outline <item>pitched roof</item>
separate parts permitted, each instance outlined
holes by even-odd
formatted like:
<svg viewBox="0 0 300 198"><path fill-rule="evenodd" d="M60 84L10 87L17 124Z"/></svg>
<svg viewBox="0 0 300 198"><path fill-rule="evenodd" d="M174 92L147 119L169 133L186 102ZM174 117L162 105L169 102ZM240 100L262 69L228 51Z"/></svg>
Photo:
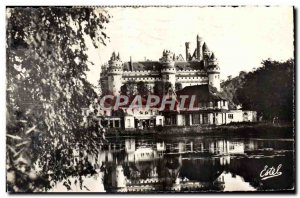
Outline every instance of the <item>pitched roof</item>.
<svg viewBox="0 0 300 198"><path fill-rule="evenodd" d="M162 69L163 65L158 61L143 61L139 62L132 62L132 70L135 71L143 71L147 70L158 71ZM203 61L192 61L188 62L184 61L177 61L176 63L175 61L175 66L176 70L197 70L204 69L204 65ZM123 70L125 71L129 71L131 70L130 66L130 62L124 62L123 66Z"/></svg>
<svg viewBox="0 0 300 198"><path fill-rule="evenodd" d="M160 62L156 61L143 61L139 62L132 62L132 70L134 71L152 70L157 71L155 70L160 70L162 68L162 64ZM129 71L131 70L130 67L130 62L125 62L123 65L123 70L125 71Z"/></svg>
<svg viewBox="0 0 300 198"><path fill-rule="evenodd" d="M227 100L223 95L214 88L206 84L207 85L200 85L190 86L186 87L181 90L177 91L176 93L178 97L181 95L196 95L196 99L199 101L203 101L222 100Z"/></svg>

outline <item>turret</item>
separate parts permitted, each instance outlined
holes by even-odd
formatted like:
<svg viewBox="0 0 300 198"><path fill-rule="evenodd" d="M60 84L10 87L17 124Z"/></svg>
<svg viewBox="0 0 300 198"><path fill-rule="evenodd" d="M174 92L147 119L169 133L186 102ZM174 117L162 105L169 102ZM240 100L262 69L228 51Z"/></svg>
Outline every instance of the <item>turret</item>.
<svg viewBox="0 0 300 198"><path fill-rule="evenodd" d="M209 48L208 47L204 41L202 48L202 53L204 64L205 69L208 65L208 59L210 58L211 52Z"/></svg>
<svg viewBox="0 0 300 198"><path fill-rule="evenodd" d="M208 64L207 69L209 84L210 85L213 87L215 87L219 92L220 90L220 67L218 66L218 62L214 54L215 53L212 53L208 60Z"/></svg>
<svg viewBox="0 0 300 198"><path fill-rule="evenodd" d="M119 94L121 86L122 86L122 75L123 71L122 66L123 64L120 58L119 52L117 56L115 52L113 52L111 57L108 63L109 64L108 69L108 74L107 72L108 78L108 89L112 94L117 95Z"/></svg>
<svg viewBox="0 0 300 198"><path fill-rule="evenodd" d="M201 50L202 40L201 36L200 38L198 34L197 36L197 54L196 58L197 60L201 60L202 59L201 54Z"/></svg>
<svg viewBox="0 0 300 198"><path fill-rule="evenodd" d="M175 90L176 73L175 62L173 56L174 58L174 53L168 50L165 50L164 49L162 58L160 60L163 66L161 70L162 78L163 82L169 82L171 85L173 90Z"/></svg>

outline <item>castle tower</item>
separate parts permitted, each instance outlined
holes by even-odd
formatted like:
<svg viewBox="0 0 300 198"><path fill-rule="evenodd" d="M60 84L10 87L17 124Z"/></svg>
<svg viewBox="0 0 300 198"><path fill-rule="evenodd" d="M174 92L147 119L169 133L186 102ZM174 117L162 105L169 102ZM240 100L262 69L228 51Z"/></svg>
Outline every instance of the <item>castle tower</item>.
<svg viewBox="0 0 300 198"><path fill-rule="evenodd" d="M202 53L204 64L204 68L207 68L208 66L208 61L210 57L211 53L210 49L208 47L204 41L202 48Z"/></svg>
<svg viewBox="0 0 300 198"><path fill-rule="evenodd" d="M176 74L175 64L175 60L173 59L174 53L173 53L168 50L165 50L164 49L162 58L160 60L163 66L161 70L162 77L162 81L166 83L167 82L169 82L171 85L170 89L171 87L174 91L175 90Z"/></svg>
<svg viewBox="0 0 300 198"><path fill-rule="evenodd" d="M220 67L218 66L218 62L216 58L215 57L214 53L212 53L208 60L208 65L207 69L209 85L216 88L219 92L220 90Z"/></svg>
<svg viewBox="0 0 300 198"><path fill-rule="evenodd" d="M186 49L186 61L188 62L190 59L190 43L188 42L185 43Z"/></svg>
<svg viewBox="0 0 300 198"><path fill-rule="evenodd" d="M197 60L201 61L200 60L202 59L201 54L202 40L201 36L200 38L198 34L197 36L197 57L196 55Z"/></svg>
<svg viewBox="0 0 300 198"><path fill-rule="evenodd" d="M110 61L109 59L108 73L107 71L108 79L108 91L114 95L118 95L120 91L120 89L122 85L122 75L123 71L122 66L122 62L119 55L120 54L116 55L113 51Z"/></svg>

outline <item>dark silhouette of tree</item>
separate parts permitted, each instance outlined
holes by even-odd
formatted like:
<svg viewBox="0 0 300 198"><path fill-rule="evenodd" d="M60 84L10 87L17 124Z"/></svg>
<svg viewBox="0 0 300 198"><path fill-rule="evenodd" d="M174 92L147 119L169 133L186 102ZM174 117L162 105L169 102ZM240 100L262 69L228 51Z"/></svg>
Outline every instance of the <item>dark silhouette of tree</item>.
<svg viewBox="0 0 300 198"><path fill-rule="evenodd" d="M171 83L170 82L156 81L154 84L153 91L154 89L154 94L157 95L163 95L167 94L171 87Z"/></svg>
<svg viewBox="0 0 300 198"><path fill-rule="evenodd" d="M143 96L147 96L149 93L149 91L146 85L143 81L139 81L137 84L137 90L138 94L142 95Z"/></svg>
<svg viewBox="0 0 300 198"><path fill-rule="evenodd" d="M247 109L251 109L255 110L264 115L264 118L268 119L272 119L273 117L277 117L282 120L292 121L293 117L294 103L294 61L290 60L283 62L274 61L270 60L264 60L262 63L262 67L258 68L254 71L248 73L245 77L243 85L236 91L237 99L243 106L243 108Z"/></svg>
<svg viewBox="0 0 300 198"><path fill-rule="evenodd" d="M104 25L109 22L110 17L105 10L96 8L34 7L30 8L16 7L7 9L7 55L7 136L7 189L12 192L26 192L47 190L52 182L65 180L70 175L81 175L85 167L80 166L84 161L74 164L74 159L72 152L76 149L83 151L96 152L96 146L101 142L90 137L95 131L90 129L84 132L80 125L82 118L81 108L89 105L96 95L90 83L86 80L85 73L88 69L88 60L86 38L90 39L95 47L105 45L106 35L104 31ZM34 165L38 166L43 170L35 172ZM69 187L69 181L64 184Z"/></svg>
<svg viewBox="0 0 300 198"><path fill-rule="evenodd" d="M182 84L180 83L175 83L175 90L177 91L182 89Z"/></svg>
<svg viewBox="0 0 300 198"><path fill-rule="evenodd" d="M123 95L132 96L136 94L137 90L136 91L137 83L134 81L128 81L123 85L121 87L121 95Z"/></svg>

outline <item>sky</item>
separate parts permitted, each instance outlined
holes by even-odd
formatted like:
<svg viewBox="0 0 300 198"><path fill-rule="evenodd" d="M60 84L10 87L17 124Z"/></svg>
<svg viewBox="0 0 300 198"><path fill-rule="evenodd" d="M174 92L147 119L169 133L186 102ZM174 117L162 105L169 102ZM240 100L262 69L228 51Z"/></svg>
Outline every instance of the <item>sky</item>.
<svg viewBox="0 0 300 198"><path fill-rule="evenodd" d="M196 36L199 35L217 57L221 71L221 79L226 79L230 75L234 77L238 75L240 71L250 71L254 68L261 67L261 61L269 58L274 60L283 61L294 57L293 7L284 6L282 7L256 7L239 7L237 8L229 7L140 7L136 8L128 7L105 8L113 17L107 25L106 33L111 38L107 42L107 46L102 46L96 50L91 44L88 53L90 61L94 63L87 74L88 80L96 86L100 76L101 66L108 61L113 51L119 52L122 60L128 62L131 56L134 61L141 61L146 58L152 60L158 60L162 55L164 49L172 50L176 55L181 54L185 57L185 42L190 42L190 50L192 54L196 46Z"/></svg>

